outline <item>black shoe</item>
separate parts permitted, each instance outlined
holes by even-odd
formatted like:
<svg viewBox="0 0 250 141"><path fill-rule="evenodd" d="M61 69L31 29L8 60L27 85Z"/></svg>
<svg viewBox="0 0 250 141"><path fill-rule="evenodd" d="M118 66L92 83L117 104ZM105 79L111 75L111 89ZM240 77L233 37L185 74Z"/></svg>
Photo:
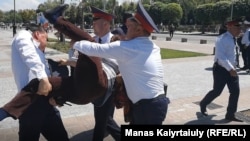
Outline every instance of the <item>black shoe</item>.
<svg viewBox="0 0 250 141"><path fill-rule="evenodd" d="M246 73L249 74L250 74L250 69L246 70Z"/></svg>
<svg viewBox="0 0 250 141"><path fill-rule="evenodd" d="M206 106L203 106L201 103L200 106L200 111L203 116L208 116L208 114L206 110Z"/></svg>
<svg viewBox="0 0 250 141"><path fill-rule="evenodd" d="M49 9L47 10L43 13L46 19L52 24L54 24L59 16L62 16L63 12L70 6L67 4L62 4L52 9Z"/></svg>
<svg viewBox="0 0 250 141"><path fill-rule="evenodd" d="M239 122L243 122L243 121L234 117L225 117L226 120Z"/></svg>
<svg viewBox="0 0 250 141"><path fill-rule="evenodd" d="M241 70L246 70L248 68L245 66L241 68L239 69Z"/></svg>
<svg viewBox="0 0 250 141"><path fill-rule="evenodd" d="M7 112L2 108L0 108L0 121L4 120L6 118L11 116L7 113L9 112Z"/></svg>

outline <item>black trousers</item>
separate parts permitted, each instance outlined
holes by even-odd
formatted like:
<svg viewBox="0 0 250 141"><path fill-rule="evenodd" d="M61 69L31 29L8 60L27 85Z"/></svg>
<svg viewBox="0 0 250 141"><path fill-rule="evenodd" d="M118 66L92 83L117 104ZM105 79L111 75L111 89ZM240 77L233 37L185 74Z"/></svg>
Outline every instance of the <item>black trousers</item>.
<svg viewBox="0 0 250 141"><path fill-rule="evenodd" d="M243 63L243 67L247 67L248 66L247 61L248 57L247 59L247 49L243 48L241 50Z"/></svg>
<svg viewBox="0 0 250 141"><path fill-rule="evenodd" d="M114 97L111 95L107 100L102 106L95 106L94 104L94 110L95 124L93 137L93 141L103 141L103 140L105 136L106 132L112 136L115 140L116 141L120 141L120 139L121 133L120 128L114 120L113 117L114 112L115 108L114 101Z"/></svg>
<svg viewBox="0 0 250 141"><path fill-rule="evenodd" d="M246 61L247 59L247 69L250 69L250 47L249 45L246 49L246 59L247 57Z"/></svg>
<svg viewBox="0 0 250 141"><path fill-rule="evenodd" d="M40 134L41 134L49 141L69 141L69 139L66 131L63 125L63 123L61 119L59 111L56 108L49 104L48 99L48 97L43 96L39 96L27 109L20 117L19 120L19 141L39 141Z"/></svg>
<svg viewBox="0 0 250 141"><path fill-rule="evenodd" d="M143 125L141 124L156 125L162 125L163 121L164 121L167 114L168 105L170 102L168 98L167 98L165 94L162 94L155 98L151 99L145 99L141 100L136 103L132 105L132 120L130 123L130 125L134 125L138 124Z"/></svg>
<svg viewBox="0 0 250 141"><path fill-rule="evenodd" d="M205 97L201 100L200 105L202 106L206 106L209 104L216 98L221 94L226 84L228 86L229 92L230 93L229 98L227 109L226 117L234 117L234 115L237 110L238 100L240 91L239 86L239 78L238 76L234 77L232 77L228 71L224 68L218 65L218 63L215 63L213 67L213 78L214 80L213 89L207 93Z"/></svg>

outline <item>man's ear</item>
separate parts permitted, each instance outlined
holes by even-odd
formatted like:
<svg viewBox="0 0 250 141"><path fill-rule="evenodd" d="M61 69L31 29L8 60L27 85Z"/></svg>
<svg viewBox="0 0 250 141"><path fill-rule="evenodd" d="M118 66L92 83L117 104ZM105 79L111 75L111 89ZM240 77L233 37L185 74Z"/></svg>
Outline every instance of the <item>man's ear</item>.
<svg viewBox="0 0 250 141"><path fill-rule="evenodd" d="M36 39L38 39L40 35L41 34L37 31L34 31L33 33L33 37Z"/></svg>

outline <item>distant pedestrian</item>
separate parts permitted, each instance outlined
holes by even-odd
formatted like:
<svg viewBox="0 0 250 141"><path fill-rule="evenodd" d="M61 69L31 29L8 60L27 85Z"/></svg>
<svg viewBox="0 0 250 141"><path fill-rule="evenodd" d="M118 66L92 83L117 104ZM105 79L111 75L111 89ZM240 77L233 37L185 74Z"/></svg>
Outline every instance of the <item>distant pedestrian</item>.
<svg viewBox="0 0 250 141"><path fill-rule="evenodd" d="M169 27L169 33L171 38L172 38L174 33L175 27L172 23Z"/></svg>
<svg viewBox="0 0 250 141"><path fill-rule="evenodd" d="M237 73L236 68L237 63L236 61L235 40L234 38L238 36L240 34L241 30L241 19L238 19L227 22L227 32L224 33L219 36L218 37L216 41L216 47L213 69L213 76L214 80L213 89L207 93L205 97L201 100L200 105L200 110L203 115L206 116L208 115L206 109L207 105L209 104L216 98L221 94L226 84L228 86L229 92L230 93L227 110L225 117L226 120L233 121L237 121L241 122L241 120L240 120L235 117L235 113L237 110L238 100L240 92L239 81L239 77Z"/></svg>
<svg viewBox="0 0 250 141"><path fill-rule="evenodd" d="M247 68L247 49L246 49L244 44L242 44L242 40L244 33L245 32L241 32L241 33L237 39L237 43L239 47L239 50L241 53L242 58L243 62L243 67L240 67L241 70L246 70Z"/></svg>
<svg viewBox="0 0 250 141"><path fill-rule="evenodd" d="M242 38L242 44L244 44L244 49L246 50L244 50L246 53L246 64L247 64L246 68L244 68L247 72L248 73L250 74L250 19L249 21L245 20L244 23L245 27L246 25L246 30Z"/></svg>

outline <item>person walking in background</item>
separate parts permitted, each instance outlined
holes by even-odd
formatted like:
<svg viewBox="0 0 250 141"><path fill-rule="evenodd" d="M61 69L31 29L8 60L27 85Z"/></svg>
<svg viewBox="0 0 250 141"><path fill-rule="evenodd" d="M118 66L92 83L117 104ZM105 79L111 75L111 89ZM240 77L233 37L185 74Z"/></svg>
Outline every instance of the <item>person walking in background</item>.
<svg viewBox="0 0 250 141"><path fill-rule="evenodd" d="M131 117L130 124L142 124L146 125L152 124L156 125L161 125L165 119L167 112L169 100L164 93L163 71L163 67L160 52L160 48L149 39L149 37L153 31L159 32L159 31L155 24L142 5L140 1L137 6L137 11L134 16L128 19L126 24L128 29L126 36L126 40L122 41L117 41L109 43L104 44L100 44L92 42L86 41L79 41L75 43L73 48L77 50L82 53L92 56L100 57L105 58L112 58L117 60L121 74L123 77L125 85L127 91L127 95L129 99L132 103L131 107L132 111Z"/></svg>
<svg viewBox="0 0 250 141"><path fill-rule="evenodd" d="M247 56L246 52L247 54L246 49L244 44L242 44L242 40L244 33L245 32L241 32L239 36L238 38L237 36L237 43L239 47L239 51L240 50L243 62L243 67L240 67L240 70L246 70L247 68Z"/></svg>
<svg viewBox="0 0 250 141"><path fill-rule="evenodd" d="M215 53L213 69L213 78L214 80L213 89L206 94L204 98L200 101L200 110L203 115L206 116L208 115L206 109L207 105L209 104L216 98L221 94L226 84L228 86L229 92L230 94L225 119L231 121L242 121L235 117L235 113L237 110L238 100L240 92L239 81L239 77L237 73L236 68L237 63L236 61L235 38L236 36L237 38L241 31L241 26L242 20L241 18L230 21L228 21L226 27L227 25L227 32L218 36L216 41L215 48L216 49Z"/></svg>
<svg viewBox="0 0 250 141"><path fill-rule="evenodd" d="M173 36L175 28L173 24L169 25L169 32L171 39Z"/></svg>
<svg viewBox="0 0 250 141"><path fill-rule="evenodd" d="M249 75L250 73L250 19L248 22L247 18L244 22L244 24L246 27L246 29L242 38L241 42L244 46L244 50L242 51L245 51L246 57L246 65L245 69L244 67L242 68L246 70Z"/></svg>
<svg viewBox="0 0 250 141"><path fill-rule="evenodd" d="M46 60L44 52L47 44L47 34L45 30L41 26L33 24L29 26L29 30L23 30L18 33L14 38L12 44L11 57L11 61L13 74L17 87L18 92L31 80L35 78L39 79L40 82L37 94L41 95L26 109L26 110L19 118L19 141L35 141L39 140L40 132L47 140L54 141L69 141L67 133L63 125L60 115L59 111L53 106L49 104L49 99L46 95L51 91L52 87L48 79L51 75Z"/></svg>

